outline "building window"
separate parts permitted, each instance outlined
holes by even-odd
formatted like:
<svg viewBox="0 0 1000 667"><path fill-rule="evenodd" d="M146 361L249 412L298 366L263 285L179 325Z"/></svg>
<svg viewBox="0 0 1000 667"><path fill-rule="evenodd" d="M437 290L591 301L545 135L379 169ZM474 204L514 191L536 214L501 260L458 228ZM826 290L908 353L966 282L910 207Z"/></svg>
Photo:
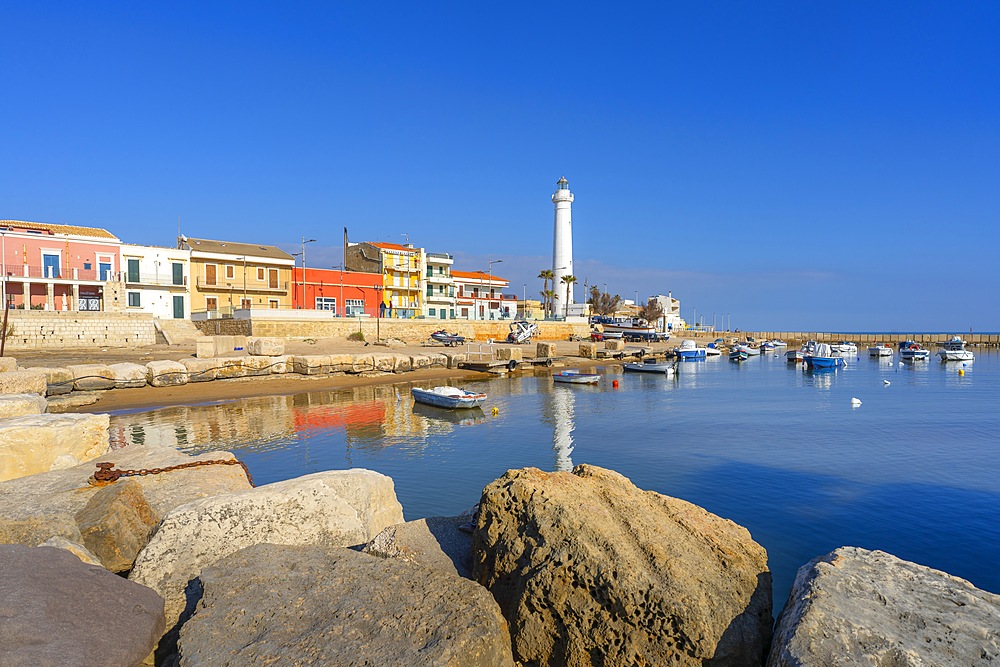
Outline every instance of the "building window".
<svg viewBox="0 0 1000 667"><path fill-rule="evenodd" d="M60 255L52 253L43 253L42 255L44 276L46 278L60 278Z"/></svg>
<svg viewBox="0 0 1000 667"><path fill-rule="evenodd" d="M272 309L278 309L279 307L279 300L275 299L269 299L269 308Z"/></svg>
<svg viewBox="0 0 1000 667"><path fill-rule="evenodd" d="M257 280L261 282L265 281L265 269L262 267L258 267L257 270Z"/></svg>
<svg viewBox="0 0 1000 667"><path fill-rule="evenodd" d="M462 308L461 310L461 314L463 318L468 318L469 314L469 309L467 308Z"/></svg>
<svg viewBox="0 0 1000 667"><path fill-rule="evenodd" d="M225 270L226 279L231 279L229 280L235 279L235 267L232 265L226 265Z"/></svg>
<svg viewBox="0 0 1000 667"><path fill-rule="evenodd" d="M445 310L446 309L441 309L440 314L440 319L444 320L447 319L447 314Z"/></svg>
<svg viewBox="0 0 1000 667"><path fill-rule="evenodd" d="M218 297L206 297L206 309L212 311L218 309Z"/></svg>
<svg viewBox="0 0 1000 667"><path fill-rule="evenodd" d="M364 301L359 299L345 299L346 314L349 317L356 316L364 315Z"/></svg>
<svg viewBox="0 0 1000 667"><path fill-rule="evenodd" d="M455 319L455 313L454 309L450 309L450 319Z"/></svg>
<svg viewBox="0 0 1000 667"><path fill-rule="evenodd" d="M245 298L241 298L241 302L240 309L252 309L252 299L244 297Z"/></svg>
<svg viewBox="0 0 1000 667"><path fill-rule="evenodd" d="M140 292L128 292L127 295L128 303L128 307L136 308L141 307L140 298Z"/></svg>
<svg viewBox="0 0 1000 667"><path fill-rule="evenodd" d="M136 283L140 282L139 263L139 259L135 258L127 258L127 282Z"/></svg>
<svg viewBox="0 0 1000 667"><path fill-rule="evenodd" d="M429 311L429 316L432 317L436 317L436 309L434 308L430 308Z"/></svg>
<svg viewBox="0 0 1000 667"><path fill-rule="evenodd" d="M323 310L336 312L336 298L330 297L321 297L315 297L315 306L316 310Z"/></svg>
<svg viewBox="0 0 1000 667"><path fill-rule="evenodd" d="M214 264L206 264L204 268L205 268L205 284L208 285L213 285L213 286L217 284L217 266Z"/></svg>

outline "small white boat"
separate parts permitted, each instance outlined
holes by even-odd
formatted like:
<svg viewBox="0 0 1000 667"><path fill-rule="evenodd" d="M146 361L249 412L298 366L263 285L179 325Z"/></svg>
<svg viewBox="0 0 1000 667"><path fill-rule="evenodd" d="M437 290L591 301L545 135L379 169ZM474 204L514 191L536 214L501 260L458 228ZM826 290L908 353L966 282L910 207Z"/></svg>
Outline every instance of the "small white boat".
<svg viewBox="0 0 1000 667"><path fill-rule="evenodd" d="M759 356L761 353L761 349L754 347L752 347L748 344L738 344L734 349L742 350L746 352L748 356Z"/></svg>
<svg viewBox="0 0 1000 667"><path fill-rule="evenodd" d="M674 362L662 361L658 361L654 358L649 358L640 363L627 363L623 364L624 370L634 372L647 372L671 375L675 373L675 366Z"/></svg>
<svg viewBox="0 0 1000 667"><path fill-rule="evenodd" d="M898 344L899 357L903 361L924 361L929 359L930 351L922 347L914 341L906 340Z"/></svg>
<svg viewBox="0 0 1000 667"><path fill-rule="evenodd" d="M855 343L847 341L842 341L830 345L832 352L845 358L855 356L857 355L858 351L857 345Z"/></svg>
<svg viewBox="0 0 1000 667"><path fill-rule="evenodd" d="M676 357L681 360L688 360L705 359L707 355L706 348L699 348L694 340L688 339L684 339L681 343L674 351Z"/></svg>
<svg viewBox="0 0 1000 667"><path fill-rule="evenodd" d="M843 367L845 365L844 358L833 351L831 346L825 343L817 344L815 349L812 353L805 356L805 362L807 367L813 369L834 369Z"/></svg>
<svg viewBox="0 0 1000 667"><path fill-rule="evenodd" d="M599 374L580 373L574 370L567 370L552 375L554 381L557 382L575 384L597 384L600 378Z"/></svg>
<svg viewBox="0 0 1000 667"><path fill-rule="evenodd" d="M796 350L788 350L785 354L787 362L792 363L798 363L804 361L805 352L801 349Z"/></svg>
<svg viewBox="0 0 1000 667"><path fill-rule="evenodd" d="M951 338L942 345L942 349L937 352L940 357L942 361L974 361L975 355L970 351L966 349L966 342L956 335Z"/></svg>
<svg viewBox="0 0 1000 667"><path fill-rule="evenodd" d="M710 357L713 356L721 356L722 353L721 350L716 347L714 343L709 343L705 349L706 356Z"/></svg>
<svg viewBox="0 0 1000 667"><path fill-rule="evenodd" d="M891 347L881 343L867 348L869 357L873 357L877 358L884 357L892 357L893 351Z"/></svg>
<svg viewBox="0 0 1000 667"><path fill-rule="evenodd" d="M786 347L787 343L779 339L771 339L769 342L775 347Z"/></svg>
<svg viewBox="0 0 1000 667"><path fill-rule="evenodd" d="M416 402L439 407L453 409L463 409L479 407L487 398L486 393L469 392L456 387L444 386L439 386L431 389L424 389L415 387L411 388L411 394Z"/></svg>

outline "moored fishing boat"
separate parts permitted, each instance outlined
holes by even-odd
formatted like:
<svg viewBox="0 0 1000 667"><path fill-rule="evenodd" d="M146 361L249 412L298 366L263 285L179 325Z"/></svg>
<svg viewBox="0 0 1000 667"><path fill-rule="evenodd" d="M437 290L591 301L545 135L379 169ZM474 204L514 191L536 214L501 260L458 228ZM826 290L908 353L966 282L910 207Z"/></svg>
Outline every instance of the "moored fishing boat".
<svg viewBox="0 0 1000 667"><path fill-rule="evenodd" d="M921 361L928 360L930 355L930 351L922 347L918 343L908 340L898 343L898 348L899 358L903 361Z"/></svg>
<svg viewBox="0 0 1000 667"><path fill-rule="evenodd" d="M424 389L416 387L411 388L411 394L415 401L428 405L451 409L462 409L480 407L487 398L485 393L470 392L456 387L444 386L439 386L431 389Z"/></svg>
<svg viewBox="0 0 1000 667"><path fill-rule="evenodd" d="M659 361L652 357L644 359L642 362L634 363L624 363L623 367L625 371L636 372L647 372L671 375L675 372L675 366L674 362L664 361Z"/></svg>
<svg viewBox="0 0 1000 667"><path fill-rule="evenodd" d="M733 349L729 353L728 357L730 361L741 362L746 361L750 356L746 348L738 346Z"/></svg>
<svg viewBox="0 0 1000 667"><path fill-rule="evenodd" d="M569 370L556 373L552 375L554 382L574 384L597 384L600 378L600 374L581 373L574 370Z"/></svg>
<svg viewBox="0 0 1000 667"><path fill-rule="evenodd" d="M676 357L681 360L692 360L705 359L707 355L706 348L699 348L694 340L688 339L684 339L681 343L674 351Z"/></svg>
<svg viewBox="0 0 1000 667"><path fill-rule="evenodd" d="M881 358L882 357L890 357L893 355L893 351L891 347L882 343L879 343L875 345L868 347L868 353L869 357Z"/></svg>
<svg viewBox="0 0 1000 667"><path fill-rule="evenodd" d="M835 353L843 357L849 357L856 356L858 352L857 344L849 341L842 341L830 345L831 350Z"/></svg>
<svg viewBox="0 0 1000 667"><path fill-rule="evenodd" d="M614 334L618 334L623 339L629 341L654 341L660 339L654 326L642 318L615 318L603 316L595 316L590 323L600 325L606 338L610 338Z"/></svg>
<svg viewBox="0 0 1000 667"><path fill-rule="evenodd" d="M942 361L973 361L975 357L974 353L966 349L966 342L962 340L959 336L955 335L942 344L942 349L937 352Z"/></svg>
<svg viewBox="0 0 1000 667"><path fill-rule="evenodd" d="M829 344L822 343L817 345L815 349L811 354L807 354L804 359L807 368L822 369L831 369L843 367L845 364L844 358L835 353Z"/></svg>

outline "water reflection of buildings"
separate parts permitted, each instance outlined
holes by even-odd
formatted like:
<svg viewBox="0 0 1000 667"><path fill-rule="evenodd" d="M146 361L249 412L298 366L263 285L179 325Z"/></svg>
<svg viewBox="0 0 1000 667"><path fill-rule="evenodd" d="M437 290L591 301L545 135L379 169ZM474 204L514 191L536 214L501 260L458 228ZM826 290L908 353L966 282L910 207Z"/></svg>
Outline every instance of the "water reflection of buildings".
<svg viewBox="0 0 1000 667"><path fill-rule="evenodd" d="M573 440L572 435L575 425L575 393L571 388L563 387L554 387L550 394L551 399L550 404L551 417L553 425L553 449L555 453L554 467L555 471L570 471L573 467L571 456L573 449Z"/></svg>

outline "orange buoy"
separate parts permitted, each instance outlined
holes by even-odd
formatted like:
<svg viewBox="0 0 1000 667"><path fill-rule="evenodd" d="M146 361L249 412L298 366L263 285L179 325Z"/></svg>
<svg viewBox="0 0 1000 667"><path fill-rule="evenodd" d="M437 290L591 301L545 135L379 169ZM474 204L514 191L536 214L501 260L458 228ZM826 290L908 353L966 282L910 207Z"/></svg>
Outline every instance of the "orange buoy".
<svg viewBox="0 0 1000 667"><path fill-rule="evenodd" d="M616 390L619 386L619 382L618 380L614 380L613 383L613 388L616 388Z"/></svg>

